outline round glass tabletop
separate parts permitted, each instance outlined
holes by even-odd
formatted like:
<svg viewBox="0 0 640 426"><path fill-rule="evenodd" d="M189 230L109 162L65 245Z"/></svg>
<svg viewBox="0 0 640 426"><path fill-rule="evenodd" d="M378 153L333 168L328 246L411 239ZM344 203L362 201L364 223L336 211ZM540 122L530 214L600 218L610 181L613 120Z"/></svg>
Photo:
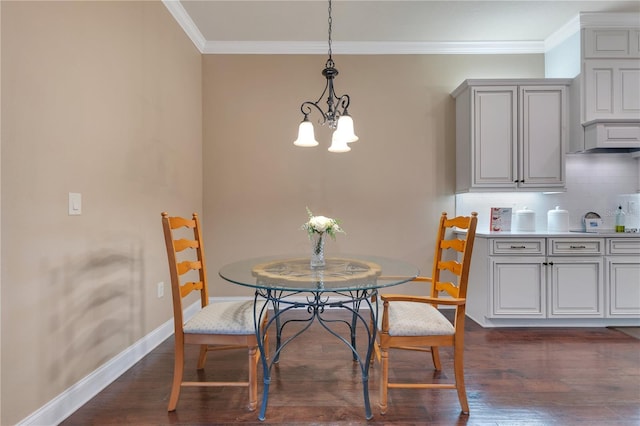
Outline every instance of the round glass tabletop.
<svg viewBox="0 0 640 426"><path fill-rule="evenodd" d="M293 255L281 255L258 258L248 259L227 264L220 269L219 273L222 278L233 283L254 288L271 289L290 291L351 291L386 287L403 283L413 279L420 273L417 267L401 260L375 256L355 255L341 255L326 258L326 265L321 268L311 268L309 256Z"/></svg>

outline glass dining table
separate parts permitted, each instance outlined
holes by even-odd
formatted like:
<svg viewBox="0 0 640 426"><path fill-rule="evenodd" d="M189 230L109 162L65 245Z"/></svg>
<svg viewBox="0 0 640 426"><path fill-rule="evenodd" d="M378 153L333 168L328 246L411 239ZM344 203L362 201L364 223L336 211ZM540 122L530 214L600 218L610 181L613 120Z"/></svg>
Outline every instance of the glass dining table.
<svg viewBox="0 0 640 426"><path fill-rule="evenodd" d="M367 420L372 419L368 385L368 375L378 328L369 326L376 323L378 315L378 303L372 303L372 297L378 294L379 289L411 281L419 274L418 267L403 261L384 257L360 255L343 255L326 258L325 266L318 268L310 267L310 256L292 255L281 255L237 261L223 266L218 274L229 282L254 289L254 306L263 306L254 310L254 323L263 369L264 388L262 402L258 418L265 421L272 367L279 361L281 351L294 339L305 331L316 321L329 332L345 344L352 351L353 359L361 368L365 414ZM367 336L367 347L361 356L356 345L356 329L358 324L362 324ZM275 326L276 336L275 350L269 360L267 354L267 332L271 326ZM292 321L305 323L303 327L282 342L283 328ZM336 319L329 314L332 307L342 309L351 313L351 321ZM337 323L346 324L351 334L346 338L332 328ZM295 309L304 313L305 319L288 319L284 314ZM268 309L272 309L265 327L260 327ZM268 302L263 304L258 301Z"/></svg>

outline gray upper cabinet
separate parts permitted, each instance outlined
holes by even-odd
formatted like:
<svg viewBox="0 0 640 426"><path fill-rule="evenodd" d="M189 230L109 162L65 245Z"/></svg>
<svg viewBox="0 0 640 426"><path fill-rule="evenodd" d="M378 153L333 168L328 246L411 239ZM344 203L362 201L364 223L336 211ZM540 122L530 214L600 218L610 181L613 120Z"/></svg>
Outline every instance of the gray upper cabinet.
<svg viewBox="0 0 640 426"><path fill-rule="evenodd" d="M565 79L528 79L508 80L466 80L452 94L456 101L456 192L493 191L525 191L562 190L565 185L565 154L568 137L568 117L567 90L571 80Z"/></svg>

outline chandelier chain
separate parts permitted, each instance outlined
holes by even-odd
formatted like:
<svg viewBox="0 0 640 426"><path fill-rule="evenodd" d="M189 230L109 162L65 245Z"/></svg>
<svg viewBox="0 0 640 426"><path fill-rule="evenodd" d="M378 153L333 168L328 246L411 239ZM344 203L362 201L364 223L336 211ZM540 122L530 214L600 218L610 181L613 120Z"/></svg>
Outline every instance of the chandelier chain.
<svg viewBox="0 0 640 426"><path fill-rule="evenodd" d="M331 15L332 9L332 4L331 0L329 0L328 5L328 51L329 61L333 62L332 59L332 13Z"/></svg>

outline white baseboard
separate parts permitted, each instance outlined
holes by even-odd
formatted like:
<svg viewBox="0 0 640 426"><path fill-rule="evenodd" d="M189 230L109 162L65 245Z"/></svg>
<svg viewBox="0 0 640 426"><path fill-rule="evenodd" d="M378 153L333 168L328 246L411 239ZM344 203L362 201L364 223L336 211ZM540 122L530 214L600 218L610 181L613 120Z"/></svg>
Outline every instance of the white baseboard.
<svg viewBox="0 0 640 426"><path fill-rule="evenodd" d="M174 330L173 318L172 318L145 336L94 371L70 387L36 411L18 423L17 426L28 425L40 426L47 425L57 425L76 411L124 373L140 360L173 334ZM199 308L199 301L185 309L185 318L190 318Z"/></svg>
<svg viewBox="0 0 640 426"><path fill-rule="evenodd" d="M172 318L145 336L94 371L70 387L30 415L17 423L17 426L31 426L56 425L60 423L89 401L128 370L136 363L172 335L174 331L174 326ZM185 320L191 318L199 309L199 301L185 309L184 316ZM211 301L247 300L247 298L215 298ZM298 297L301 304L307 300L303 297ZM368 309L365 303L360 309Z"/></svg>

